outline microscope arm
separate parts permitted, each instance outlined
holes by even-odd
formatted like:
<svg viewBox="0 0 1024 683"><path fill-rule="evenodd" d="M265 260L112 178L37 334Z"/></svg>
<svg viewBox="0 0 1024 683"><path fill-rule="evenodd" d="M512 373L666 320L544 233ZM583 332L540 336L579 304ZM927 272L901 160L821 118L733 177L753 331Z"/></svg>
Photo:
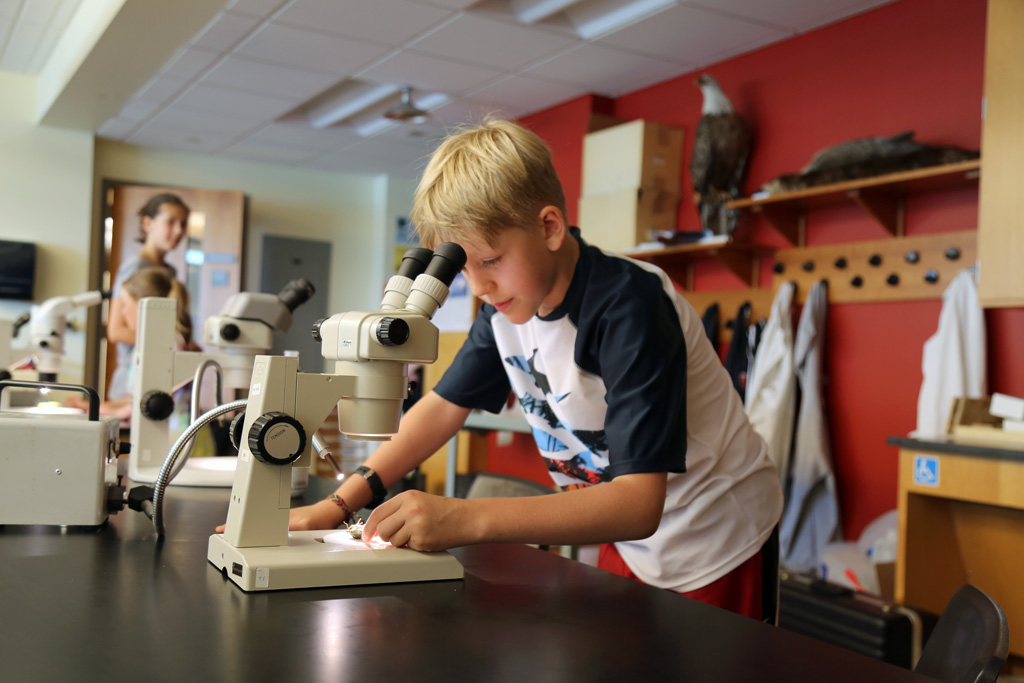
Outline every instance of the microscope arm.
<svg viewBox="0 0 1024 683"><path fill-rule="evenodd" d="M337 405L342 432L355 423L363 426L376 424L381 440L389 438L400 415L390 415L389 403L397 403L397 412L409 388L403 364L390 362L368 363L377 371L372 375L298 373L296 358L257 356L250 392L250 404L246 412L235 487L229 508L224 538L236 547L287 545L288 518L291 486L290 467L309 467L311 460L312 437ZM382 412L387 420L371 417Z"/></svg>

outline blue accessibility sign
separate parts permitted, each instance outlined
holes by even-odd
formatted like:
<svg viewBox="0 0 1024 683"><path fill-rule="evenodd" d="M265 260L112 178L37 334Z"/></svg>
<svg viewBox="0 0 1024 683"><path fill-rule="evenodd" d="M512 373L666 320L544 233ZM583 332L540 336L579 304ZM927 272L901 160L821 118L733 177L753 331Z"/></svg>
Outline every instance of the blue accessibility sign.
<svg viewBox="0 0 1024 683"><path fill-rule="evenodd" d="M939 484L939 460L937 456L915 455L913 469L913 483L919 485L937 487Z"/></svg>

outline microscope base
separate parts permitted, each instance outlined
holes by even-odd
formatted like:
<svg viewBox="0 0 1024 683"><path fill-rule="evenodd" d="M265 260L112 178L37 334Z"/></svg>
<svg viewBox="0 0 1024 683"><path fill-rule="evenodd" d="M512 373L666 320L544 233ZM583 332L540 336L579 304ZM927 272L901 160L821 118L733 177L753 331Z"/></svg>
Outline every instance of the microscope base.
<svg viewBox="0 0 1024 683"><path fill-rule="evenodd" d="M227 543L222 533L210 536L208 560L244 591L283 590L287 589L462 579L465 572L457 560L447 552L423 553L405 548L372 548L360 542L342 544L324 543L323 537L337 532L313 531L289 532L289 546L237 548Z"/></svg>

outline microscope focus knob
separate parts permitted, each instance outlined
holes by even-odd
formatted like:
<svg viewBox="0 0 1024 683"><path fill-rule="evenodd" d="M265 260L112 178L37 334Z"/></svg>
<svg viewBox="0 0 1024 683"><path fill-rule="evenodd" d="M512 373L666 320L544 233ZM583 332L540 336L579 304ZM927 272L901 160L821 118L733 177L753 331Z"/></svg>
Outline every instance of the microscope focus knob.
<svg viewBox="0 0 1024 683"><path fill-rule="evenodd" d="M140 402L140 408L144 417L156 421L161 421L167 419L174 411L174 400L172 396L164 391L156 390L152 390L144 394Z"/></svg>
<svg viewBox="0 0 1024 683"><path fill-rule="evenodd" d="M322 343L322 338L320 330L323 323L328 319L323 318L318 320L313 324L311 332L314 340L318 343Z"/></svg>
<svg viewBox="0 0 1024 683"><path fill-rule="evenodd" d="M245 415L245 411L242 411L235 416L232 420L229 427L229 439L232 445L236 450L240 450L241 446L243 442L242 437L242 432L244 425Z"/></svg>
<svg viewBox="0 0 1024 683"><path fill-rule="evenodd" d="M385 317L378 324L376 331L376 339L383 346L398 346L403 344L409 339L410 333L410 329L408 324L405 320L398 318Z"/></svg>
<svg viewBox="0 0 1024 683"><path fill-rule="evenodd" d="M273 411L260 416L255 420L248 434L248 444L251 452L256 459L267 464L278 465L287 465L297 460L306 448L306 436L302 425L293 417L281 412Z"/></svg>
<svg viewBox="0 0 1024 683"><path fill-rule="evenodd" d="M229 323L222 326L220 330L220 335L223 340L231 342L237 340L240 336L240 330L238 326L232 323Z"/></svg>

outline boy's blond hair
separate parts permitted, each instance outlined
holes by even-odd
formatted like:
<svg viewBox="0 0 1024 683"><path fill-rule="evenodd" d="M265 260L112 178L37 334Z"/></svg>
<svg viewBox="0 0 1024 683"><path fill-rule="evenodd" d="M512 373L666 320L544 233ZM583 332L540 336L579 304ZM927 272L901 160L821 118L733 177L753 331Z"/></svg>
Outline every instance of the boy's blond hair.
<svg viewBox="0 0 1024 683"><path fill-rule="evenodd" d="M536 134L512 122L501 120L488 120L478 126L456 130L445 139L433 154L423 174L415 195L411 219L423 244L431 248L444 241L459 241L466 238L481 238L489 245L494 245L501 230L510 227L528 228L538 222L540 209L551 204L566 214L564 192L552 162L551 150Z"/></svg>

